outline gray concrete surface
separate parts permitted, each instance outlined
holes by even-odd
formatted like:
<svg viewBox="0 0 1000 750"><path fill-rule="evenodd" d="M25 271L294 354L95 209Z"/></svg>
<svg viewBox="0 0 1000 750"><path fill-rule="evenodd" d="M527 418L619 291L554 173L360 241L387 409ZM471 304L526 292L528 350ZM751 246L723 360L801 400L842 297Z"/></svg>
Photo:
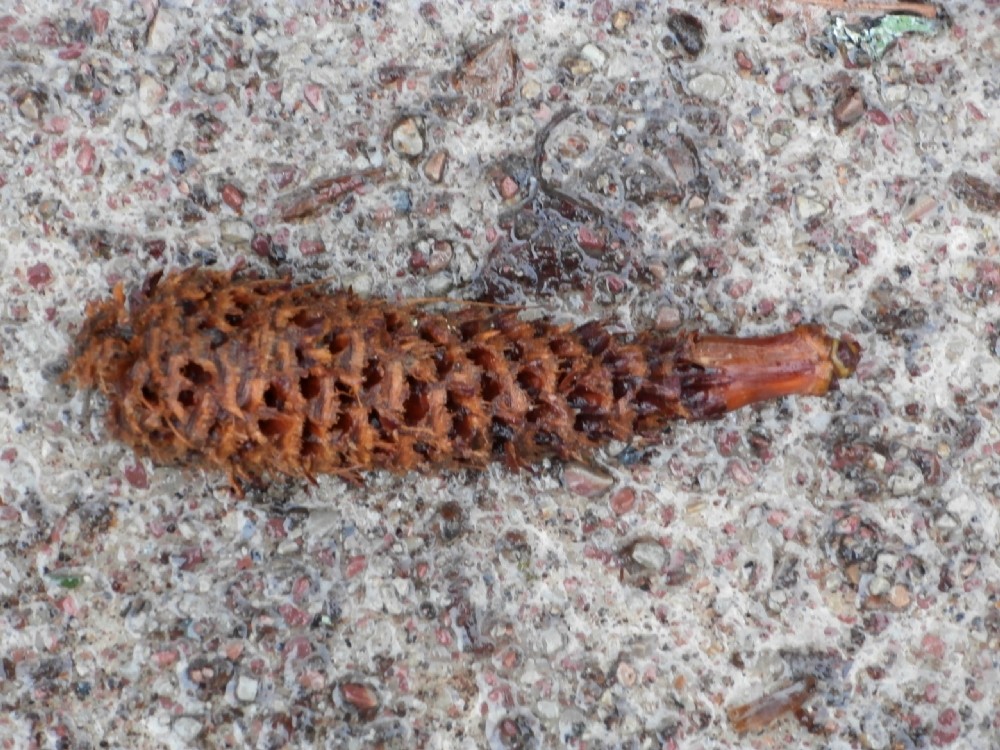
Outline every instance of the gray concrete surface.
<svg viewBox="0 0 1000 750"><path fill-rule="evenodd" d="M998 10L994 2L947 3L952 22L933 34L906 37L873 67L853 67L825 49L826 11L792 3L434 2L213 3L42 3L0 3L0 744L4 747L851 748L1000 747L1000 570L998 564L1000 322ZM305 280L331 276L367 295L465 297L489 293L571 321L613 315L625 331L648 325L763 333L808 319L854 335L866 350L860 373L832 397L771 403L709 424L676 426L659 445L611 446L591 468L544 465L534 474L371 476L361 488L325 477L314 488L278 483L238 500L222 476L148 465L105 437L101 405L57 380L87 302L160 268L239 263ZM794 685L814 685L800 711L740 734L728 711ZM375 169L356 190L296 220L289 195L324 178Z"/></svg>

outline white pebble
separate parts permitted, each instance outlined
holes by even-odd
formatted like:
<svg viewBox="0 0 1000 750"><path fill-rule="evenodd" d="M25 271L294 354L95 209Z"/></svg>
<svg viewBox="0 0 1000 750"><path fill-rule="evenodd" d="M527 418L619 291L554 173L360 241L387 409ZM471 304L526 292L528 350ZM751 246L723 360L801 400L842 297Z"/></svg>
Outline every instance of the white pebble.
<svg viewBox="0 0 1000 750"><path fill-rule="evenodd" d="M176 27L172 19L161 9L157 13L149 27L147 35L147 50L152 53L157 54L163 53L167 51L173 42L176 36Z"/></svg>
<svg viewBox="0 0 1000 750"><path fill-rule="evenodd" d="M728 90L728 85L726 79L722 76L711 72L707 72L696 76L688 82L689 93L709 101L717 102L723 99Z"/></svg>
<svg viewBox="0 0 1000 750"><path fill-rule="evenodd" d="M236 688L236 695L239 701L247 703L252 702L257 698L259 687L259 681L242 674L238 680Z"/></svg>
<svg viewBox="0 0 1000 750"><path fill-rule="evenodd" d="M803 195L798 195L795 200L796 213L801 221L806 222L814 218L824 215L828 208L820 201L811 197Z"/></svg>
<svg viewBox="0 0 1000 750"><path fill-rule="evenodd" d="M580 51L580 57L590 63L595 70L602 70L607 62L608 56L601 48L594 44L588 42Z"/></svg>
<svg viewBox="0 0 1000 750"><path fill-rule="evenodd" d="M202 729L202 723L193 717L189 716L179 716L173 723L172 730L175 735L183 741L190 743L194 741L200 733Z"/></svg>
<svg viewBox="0 0 1000 750"><path fill-rule="evenodd" d="M652 570L658 570L662 568L665 562L665 552L663 548L660 544L648 542L643 542L635 545L632 550L631 555L632 559L638 564L645 568Z"/></svg>
<svg viewBox="0 0 1000 750"><path fill-rule="evenodd" d="M158 105L165 95L165 87L156 79L147 75L142 75L140 79L138 92L139 98L139 111L141 116L146 118L154 114Z"/></svg>

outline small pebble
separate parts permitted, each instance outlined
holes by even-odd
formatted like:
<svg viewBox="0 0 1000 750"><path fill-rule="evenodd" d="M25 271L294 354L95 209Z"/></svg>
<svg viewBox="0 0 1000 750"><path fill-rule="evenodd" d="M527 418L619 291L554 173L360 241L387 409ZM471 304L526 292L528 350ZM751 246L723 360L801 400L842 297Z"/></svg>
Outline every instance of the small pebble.
<svg viewBox="0 0 1000 750"><path fill-rule="evenodd" d="M805 195L800 195L795 197L795 206L797 215L802 222L807 222L812 219L817 218L823 215L827 212L827 207L820 201L812 197Z"/></svg>
<svg viewBox="0 0 1000 750"><path fill-rule="evenodd" d="M176 26L165 10L160 7L148 28L146 42L147 50L152 53L159 54L166 52L173 42L176 36Z"/></svg>
<svg viewBox="0 0 1000 750"><path fill-rule="evenodd" d="M499 189L501 197L505 200L510 200L518 194L520 187L515 179L509 175L505 175L499 182Z"/></svg>
<svg viewBox="0 0 1000 750"><path fill-rule="evenodd" d="M223 202L237 213L242 214L244 199L244 193L238 188L230 183L225 183L221 189L221 197Z"/></svg>
<svg viewBox="0 0 1000 750"><path fill-rule="evenodd" d="M884 88L884 100L888 105L900 104L906 101L909 97L910 86L903 84L892 84Z"/></svg>
<svg viewBox="0 0 1000 750"><path fill-rule="evenodd" d="M18 106L19 113L28 120L37 121L41 118L43 107L41 98L36 92L28 92L22 99Z"/></svg>
<svg viewBox="0 0 1000 750"><path fill-rule="evenodd" d="M175 719L172 727L172 731L178 738L187 743L192 743L202 731L202 723L194 717L188 716L180 716Z"/></svg>
<svg viewBox="0 0 1000 750"><path fill-rule="evenodd" d="M225 90L226 82L226 76L220 71L210 71L203 81L203 88L206 94L217 95L221 93Z"/></svg>
<svg viewBox="0 0 1000 750"><path fill-rule="evenodd" d="M516 87L520 72L517 54L509 36L501 34L480 50L459 69L455 81L456 88L476 99L499 105L506 102Z"/></svg>
<svg viewBox="0 0 1000 750"><path fill-rule="evenodd" d="M908 496L918 491L924 483L923 472L911 461L904 461L888 480L889 488L891 493L896 497Z"/></svg>
<svg viewBox="0 0 1000 750"><path fill-rule="evenodd" d="M184 173L187 169L188 163L187 157L183 151L178 149L171 152L168 162L171 168L180 173Z"/></svg>
<svg viewBox="0 0 1000 750"><path fill-rule="evenodd" d="M29 285L35 290L39 290L51 283L53 276L50 268L47 263L42 262L31 266L27 269L27 280Z"/></svg>
<svg viewBox="0 0 1000 750"><path fill-rule="evenodd" d="M542 700L537 703L537 711L540 717L551 722L558 718L560 710L560 706L558 702L549 700Z"/></svg>
<svg viewBox="0 0 1000 750"><path fill-rule="evenodd" d="M372 276L367 273L359 273L344 280L344 286L352 289L354 293L360 296L365 297L370 295L374 286L374 281Z"/></svg>
<svg viewBox="0 0 1000 750"><path fill-rule="evenodd" d="M1000 186L989 182L976 176L963 172L953 173L949 180L949 184L955 195L959 198L971 209L975 211L993 215L1000 214Z"/></svg>
<svg viewBox="0 0 1000 750"><path fill-rule="evenodd" d="M612 15L611 20L612 29L617 32L621 32L630 26L634 19L632 12L625 10L618 10Z"/></svg>
<svg viewBox="0 0 1000 750"><path fill-rule="evenodd" d="M149 145L149 134L147 126L142 121L137 124L133 124L127 127L124 133L125 139L141 153L147 152Z"/></svg>
<svg viewBox="0 0 1000 750"><path fill-rule="evenodd" d="M704 45L705 32L704 27L700 20L692 14L684 12L671 12L667 25L679 45L692 58L696 57L702 52Z"/></svg>
<svg viewBox="0 0 1000 750"><path fill-rule="evenodd" d="M570 464L563 469L563 484L571 492L579 496L591 498L596 497L608 491L615 482L610 475L598 472L579 464Z"/></svg>
<svg viewBox="0 0 1000 750"><path fill-rule="evenodd" d="M907 587L901 584L896 584L889 589L888 599L890 604L897 609L904 609L908 607L912 601L912 597Z"/></svg>
<svg viewBox="0 0 1000 750"><path fill-rule="evenodd" d="M563 638L562 634L558 628L552 627L544 631L538 636L544 653L551 656L561 649L563 645Z"/></svg>
<svg viewBox="0 0 1000 750"><path fill-rule="evenodd" d="M249 243L254 238L254 231L252 226L248 222L234 219L225 220L220 223L220 237L223 242L232 245L241 245Z"/></svg>
<svg viewBox="0 0 1000 750"><path fill-rule="evenodd" d="M155 113L158 105L165 95L166 91L165 87L154 77L147 75L140 76L138 92L139 102L139 113L144 118L148 118Z"/></svg>
<svg viewBox="0 0 1000 750"><path fill-rule="evenodd" d="M434 274L429 277L425 287L428 295L435 297L443 297L454 288L454 281L451 274Z"/></svg>
<svg viewBox="0 0 1000 750"><path fill-rule="evenodd" d="M637 680L637 673L634 667L625 662L620 662L616 671L616 677L619 683L620 684L626 687L630 687L634 686Z"/></svg>
<svg viewBox="0 0 1000 750"><path fill-rule="evenodd" d="M314 83L310 83L305 86L303 90L303 95L307 102L314 111L321 114L326 111L326 105L322 87Z"/></svg>
<svg viewBox="0 0 1000 750"><path fill-rule="evenodd" d="M446 150L441 149L435 152L428 158L423 167L424 174L432 183L439 183L442 181L445 169L447 165L449 155Z"/></svg>
<svg viewBox="0 0 1000 750"><path fill-rule="evenodd" d="M432 243L430 251L427 257L426 271L430 274L439 273L448 267L452 260L454 253L452 243L446 240L437 240Z"/></svg>
<svg viewBox="0 0 1000 750"><path fill-rule="evenodd" d="M832 110L832 116L836 132L839 133L854 124L863 116L867 106L863 95L857 87L850 86L841 91L834 103Z"/></svg>
<svg viewBox="0 0 1000 750"><path fill-rule="evenodd" d="M236 692L236 697L242 702L248 703L252 702L256 699L259 687L259 681L242 674L237 681Z"/></svg>
<svg viewBox="0 0 1000 750"><path fill-rule="evenodd" d="M668 305L664 305L659 308L656 314L655 325L658 330L667 331L673 330L680 326L682 319L680 310L676 307Z"/></svg>
<svg viewBox="0 0 1000 750"><path fill-rule="evenodd" d="M579 54L580 58L588 62L594 70L602 70L605 66L607 62L608 56L599 46L589 43L582 47Z"/></svg>
<svg viewBox="0 0 1000 750"><path fill-rule="evenodd" d="M377 710L379 703L377 692L369 685L357 682L349 682L341 685L340 690L344 702L352 707L364 717L372 715Z"/></svg>
<svg viewBox="0 0 1000 750"><path fill-rule="evenodd" d="M522 97L529 100L537 98L542 93L541 85L535 80L531 79L526 81L522 87L520 92Z"/></svg>
<svg viewBox="0 0 1000 750"><path fill-rule="evenodd" d="M623 515L632 511L635 505L636 497L636 493L634 489L630 487L626 487L621 489L614 494L611 500L611 509L617 515Z"/></svg>
<svg viewBox="0 0 1000 750"><path fill-rule="evenodd" d="M726 80L723 76L710 72L706 72L698 75L689 81L688 86L690 93L701 98L714 102L721 101L728 91L728 85Z"/></svg>
<svg viewBox="0 0 1000 750"><path fill-rule="evenodd" d="M890 589L890 584L888 580L882 576L874 576L869 583L868 591L870 596L882 596L888 593Z"/></svg>
<svg viewBox="0 0 1000 750"><path fill-rule="evenodd" d="M643 541L636 544L632 547L630 557L637 564L645 568L653 570L659 570L664 566L666 559L666 553L663 547L659 543Z"/></svg>
<svg viewBox="0 0 1000 750"><path fill-rule="evenodd" d="M594 72L594 65L588 60L580 56L572 55L560 62L562 67L576 77L583 77L589 75Z"/></svg>
<svg viewBox="0 0 1000 750"><path fill-rule="evenodd" d="M696 255L692 253L689 253L682 259L677 268L677 274L680 276L688 276L694 273L698 266L698 259Z"/></svg>
<svg viewBox="0 0 1000 750"><path fill-rule="evenodd" d="M424 137L422 133L422 124L419 118L407 116L398 121L392 131L391 141L393 149L398 153L407 157L417 157L423 153L425 146Z"/></svg>
<svg viewBox="0 0 1000 750"><path fill-rule="evenodd" d="M903 222L908 224L921 221L925 216L935 210L939 205L936 197L928 194L922 194L913 197L908 202L901 216Z"/></svg>
<svg viewBox="0 0 1000 750"><path fill-rule="evenodd" d="M812 93L809 87L801 84L798 84L793 87L789 93L792 106L797 115L802 116L808 115L812 112L814 103Z"/></svg>

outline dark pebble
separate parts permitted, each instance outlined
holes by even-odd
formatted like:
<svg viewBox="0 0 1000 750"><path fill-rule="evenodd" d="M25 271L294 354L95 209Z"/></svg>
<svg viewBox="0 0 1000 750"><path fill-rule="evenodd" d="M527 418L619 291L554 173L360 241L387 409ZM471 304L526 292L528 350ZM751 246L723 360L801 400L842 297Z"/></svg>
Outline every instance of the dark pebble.
<svg viewBox="0 0 1000 750"><path fill-rule="evenodd" d="M838 133L856 123L864 114L867 107L866 101L858 88L853 86L848 86L842 90L836 99L832 109L832 115L835 128Z"/></svg>
<svg viewBox="0 0 1000 750"><path fill-rule="evenodd" d="M667 21L667 25L677 42L690 57L695 58L701 53L704 47L705 30L701 22L694 15L683 12L672 12Z"/></svg>
<svg viewBox="0 0 1000 750"><path fill-rule="evenodd" d="M957 172L950 177L949 184L954 194L964 202L971 210L995 215L1000 213L1000 187L990 183L982 179L964 172Z"/></svg>
<svg viewBox="0 0 1000 750"><path fill-rule="evenodd" d="M178 149L171 152L169 159L169 164L171 168L180 173L184 173L186 171L188 164L187 158L183 151Z"/></svg>

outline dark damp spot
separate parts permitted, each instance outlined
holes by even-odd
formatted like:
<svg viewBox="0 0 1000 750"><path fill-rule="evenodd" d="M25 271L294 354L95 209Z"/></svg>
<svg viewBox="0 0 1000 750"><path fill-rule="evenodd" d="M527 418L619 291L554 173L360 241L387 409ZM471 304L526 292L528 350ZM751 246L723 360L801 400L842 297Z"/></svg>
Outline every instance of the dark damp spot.
<svg viewBox="0 0 1000 750"><path fill-rule="evenodd" d="M194 404L194 392L188 388L179 392L178 397L178 401L182 406L189 407Z"/></svg>

